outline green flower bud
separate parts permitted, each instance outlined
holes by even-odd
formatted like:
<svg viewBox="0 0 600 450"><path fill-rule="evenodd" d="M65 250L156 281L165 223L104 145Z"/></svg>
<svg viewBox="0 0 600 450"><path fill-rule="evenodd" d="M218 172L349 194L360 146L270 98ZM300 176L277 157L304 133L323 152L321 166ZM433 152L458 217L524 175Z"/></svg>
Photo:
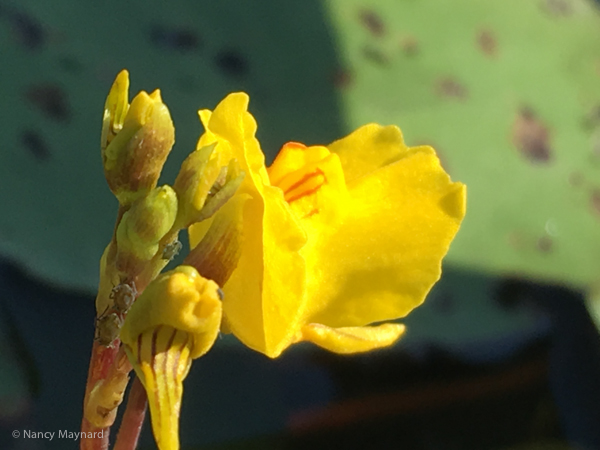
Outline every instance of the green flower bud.
<svg viewBox="0 0 600 450"><path fill-rule="evenodd" d="M178 205L176 193L170 186L166 185L154 189L146 196L135 201L129 210L125 212L117 228L116 239L119 254L133 254L137 259L145 261L152 259L159 249L159 242L172 228L176 218Z"/></svg>
<svg viewBox="0 0 600 450"><path fill-rule="evenodd" d="M235 159L227 160L224 154L218 151L216 142L202 147L191 153L183 163L173 186L179 198L179 206L177 223L180 228L186 228L190 225L210 217L233 195L243 180L244 174L240 170L239 165Z"/></svg>
<svg viewBox="0 0 600 450"><path fill-rule="evenodd" d="M158 89L150 94L142 91L133 100L130 106L127 102L129 82L127 71L122 71L117 77L107 98L103 122L101 147L105 176L111 190L118 199L121 205L127 205L155 188L163 166L174 142L174 127L167 106L163 103Z"/></svg>

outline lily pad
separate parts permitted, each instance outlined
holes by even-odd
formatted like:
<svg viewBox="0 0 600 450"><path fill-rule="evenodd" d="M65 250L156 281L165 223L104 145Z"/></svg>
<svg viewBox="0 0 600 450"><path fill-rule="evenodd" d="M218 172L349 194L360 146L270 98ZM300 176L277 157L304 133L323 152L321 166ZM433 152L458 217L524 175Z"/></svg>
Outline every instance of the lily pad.
<svg viewBox="0 0 600 450"><path fill-rule="evenodd" d="M316 0L284 5L274 0L245 4L231 0L216 2L105 1L49 4L40 0L0 4L0 50L6 63L0 67L3 125L0 129L3 150L0 154L0 169L3 187L0 193L0 253L50 282L87 291L96 290L99 259L112 234L117 207L103 177L100 154L100 130L105 97L117 72L126 67L132 75L131 91L162 89L163 100L170 107L176 127L176 143L160 182L172 183L183 158L194 148L201 129L196 110L214 107L229 91L244 90L250 93L262 143L272 156L285 141L330 142L343 134L332 77L338 64L322 5Z"/></svg>
<svg viewBox="0 0 600 450"><path fill-rule="evenodd" d="M475 0L440 1L436 0L334 0L327 2L348 81L341 93L344 117L350 129L366 122L399 123L410 145L431 144L439 151L442 162L453 178L468 184L468 214L447 258L456 265L494 274L519 274L543 280L559 281L581 287L595 281L600 273L600 134L598 130L600 97L600 15L594 2L581 0L542 1L536 0L479 1Z"/></svg>

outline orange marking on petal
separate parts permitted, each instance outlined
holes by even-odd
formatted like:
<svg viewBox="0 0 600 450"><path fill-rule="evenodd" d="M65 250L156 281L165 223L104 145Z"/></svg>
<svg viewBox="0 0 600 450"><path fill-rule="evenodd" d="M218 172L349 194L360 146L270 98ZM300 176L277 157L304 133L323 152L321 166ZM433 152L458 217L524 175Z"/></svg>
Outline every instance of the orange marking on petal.
<svg viewBox="0 0 600 450"><path fill-rule="evenodd" d="M313 178L321 176L323 179L319 185L322 185L325 181L325 177L323 172L318 168L313 172L307 173L299 180L294 183L288 187L284 188L284 194L288 194L293 191L312 181L314 183L315 180L312 180Z"/></svg>
<svg viewBox="0 0 600 450"><path fill-rule="evenodd" d="M282 149L299 149L304 150L308 147L306 145L298 142L290 141L283 145Z"/></svg>
<svg viewBox="0 0 600 450"><path fill-rule="evenodd" d="M160 391L158 385L159 378L155 369L156 343L158 337L158 333L161 327L162 326L158 326L154 331L152 335L151 346L151 351L150 372L152 378L153 383L152 383L155 387L153 394L154 394L156 404L159 411L156 415L160 428L160 424L162 416L161 407L162 405L160 401Z"/></svg>
<svg viewBox="0 0 600 450"><path fill-rule="evenodd" d="M297 194L292 197L288 198L286 198L287 203L291 203L305 196L310 195L318 191L319 189L324 183L322 183L317 186L311 189L303 191L303 192Z"/></svg>
<svg viewBox="0 0 600 450"><path fill-rule="evenodd" d="M284 197L287 202L290 203L304 196L313 194L324 184L328 182L323 171L319 167L315 171L307 174L302 178L284 191Z"/></svg>
<svg viewBox="0 0 600 450"><path fill-rule="evenodd" d="M317 208L314 208L305 215L304 214L303 218L307 218L319 213L321 211Z"/></svg>

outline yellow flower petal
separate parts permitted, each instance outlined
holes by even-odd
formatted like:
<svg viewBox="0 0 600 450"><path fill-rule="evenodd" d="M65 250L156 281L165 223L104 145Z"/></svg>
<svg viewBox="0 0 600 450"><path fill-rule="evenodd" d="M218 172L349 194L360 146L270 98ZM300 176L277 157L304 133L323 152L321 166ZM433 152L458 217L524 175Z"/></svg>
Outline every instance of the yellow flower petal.
<svg viewBox="0 0 600 450"><path fill-rule="evenodd" d="M122 70L117 76L110 90L106 100L105 105L101 135L101 150L104 151L118 132L122 129L129 106L128 100L129 84L129 74L127 70Z"/></svg>
<svg viewBox="0 0 600 450"><path fill-rule="evenodd" d="M347 136L328 145L328 149L339 156L344 172L346 181L349 185L355 180L375 170L398 160L410 150L404 142L401 130L395 126L383 126L376 124L369 124L359 128Z"/></svg>
<svg viewBox="0 0 600 450"><path fill-rule="evenodd" d="M255 137L256 122L247 110L249 98L245 93L229 94L212 112L200 110L199 115L206 129L197 146L204 146L216 141L223 151L230 151L233 157L238 159L241 170L247 173L236 195L248 195L243 211L243 236L241 256L237 267L223 288L225 294L224 313L231 331L248 346L269 355L277 354L281 342L291 340L295 331L286 326L298 313L298 305L277 301L291 292L302 293L304 288L304 262L297 252L306 242L306 235L284 200L281 190L270 186L262 152ZM208 225L190 228L190 242L199 242ZM278 261L277 265L262 265L263 258L267 260Z"/></svg>
<svg viewBox="0 0 600 450"><path fill-rule="evenodd" d="M309 341L327 350L337 353L345 354L365 352L389 346L395 342L405 331L405 326L400 324L394 324L390 323L377 326L354 327L332 328L319 324L311 323L302 327L302 340Z"/></svg>
<svg viewBox="0 0 600 450"><path fill-rule="evenodd" d="M301 143L289 142L283 146L270 167L268 169L268 173L272 185L281 185L282 181L291 174L303 169L308 165L320 162L330 155L330 151L326 148L322 146L317 146L307 147Z"/></svg>
<svg viewBox="0 0 600 450"><path fill-rule="evenodd" d="M418 148L411 151L400 160L373 172L348 187L352 203L352 213L335 229L324 230L313 238L301 252L307 261L308 296L312 299L308 320L333 327L356 326L403 317L421 303L441 273L441 261L447 252L451 241L458 230L465 210L465 187L460 183L452 183L431 148Z"/></svg>
<svg viewBox="0 0 600 450"><path fill-rule="evenodd" d="M272 164L268 169L271 184L282 190L285 201L289 204L295 216L301 219L311 218L309 222L304 221L303 225L308 231L309 223L314 224L317 220L319 226L325 226L325 222L332 222L340 219L347 211L347 189L341 164L338 156L330 152L326 147L318 146L307 147L297 143L289 143L284 145Z"/></svg>
<svg viewBox="0 0 600 450"><path fill-rule="evenodd" d="M238 192L250 198L244 204L242 250L237 266L224 286L224 321L234 334L248 346L271 357L277 357L286 347L304 337L336 351L360 351L387 341L382 337L369 341L373 329L355 329L363 325L402 317L420 303L440 275L441 261L464 216L466 191L462 184L451 182L430 147L408 149L397 127L366 126L327 147L308 147L295 143L287 144L267 172L255 137L256 124L247 111L247 95L235 94L226 98L213 112L203 110L199 113L206 130L198 146L215 142L239 160L241 168L249 173ZM190 231L190 240L198 243L210 226L203 224ZM347 338L364 344L334 344ZM400 329L393 326L378 329L388 332Z"/></svg>
<svg viewBox="0 0 600 450"><path fill-rule="evenodd" d="M283 341L292 339L294 332L288 325L298 313L302 303L302 293L304 289L304 261L297 251L305 244L306 236L290 212L287 204L283 200L281 191L266 185L260 198L253 198L245 202L243 217L243 238L241 255L237 267L223 288L226 300L223 305L228 324L232 332L249 347L271 356L279 352L279 345ZM294 298L295 302L279 301L285 297ZM263 265L262 261L277 261L277 264L267 264Z"/></svg>
<svg viewBox="0 0 600 450"><path fill-rule="evenodd" d="M183 381L189 372L192 358L190 350L194 346L193 335L167 326L159 326L154 329L146 331L138 336L137 346L127 347L128 355L135 369L136 373L146 390L148 397L153 433L159 450L179 450L179 436L178 434L180 409L183 391Z"/></svg>
<svg viewBox="0 0 600 450"><path fill-rule="evenodd" d="M247 94L241 92L230 94L222 101L217 106L213 112L206 110L199 111L200 118L205 128L205 132L197 144L197 148L216 142L222 147L221 152L231 151L232 156L241 162L241 170L251 175L254 184L268 180L264 163L264 156L255 137L257 127L255 119L247 110L249 99Z"/></svg>

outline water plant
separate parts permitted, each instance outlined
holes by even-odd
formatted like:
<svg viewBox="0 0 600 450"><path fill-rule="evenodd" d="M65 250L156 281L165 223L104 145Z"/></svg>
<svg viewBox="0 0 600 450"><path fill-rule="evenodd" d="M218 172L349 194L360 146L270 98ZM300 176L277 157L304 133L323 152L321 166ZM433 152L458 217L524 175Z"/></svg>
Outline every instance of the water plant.
<svg viewBox="0 0 600 450"><path fill-rule="evenodd" d="M232 333L245 345L274 359L294 343L307 341L337 353L364 352L391 345L402 335L405 326L395 322L421 303L441 274L441 262L466 212L466 187L450 180L431 146L406 147L398 127L369 124L326 146L308 146L295 142L286 143L268 169L256 135L257 123L248 111L249 97L244 93L231 93L212 110L198 111L205 130L172 185L157 186L159 175L174 142L174 125L159 92L141 92L129 103L129 75L123 70L117 77L106 100L101 138L101 151L106 181L119 203L114 233L100 260L100 280L96 302L97 322L84 403L81 449L108 449L110 431L133 369L136 376L114 449L123 450L135 448L148 401L155 440L161 450L179 449L178 423L184 380L193 361L209 351L220 332ZM189 232L191 249L181 265L161 274L166 265L182 247L177 237L182 229Z"/></svg>

